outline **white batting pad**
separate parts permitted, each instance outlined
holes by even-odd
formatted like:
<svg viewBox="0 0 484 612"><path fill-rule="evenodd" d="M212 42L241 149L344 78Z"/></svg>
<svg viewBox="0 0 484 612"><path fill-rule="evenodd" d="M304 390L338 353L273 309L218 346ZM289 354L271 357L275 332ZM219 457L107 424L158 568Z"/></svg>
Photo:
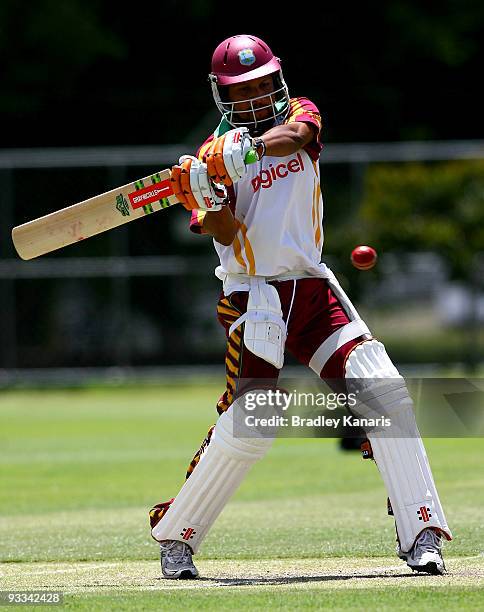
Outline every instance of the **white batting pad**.
<svg viewBox="0 0 484 612"><path fill-rule="evenodd" d="M170 540L185 541L192 549L193 553L197 552L204 538L230 498L242 482L246 474L253 464L263 457L271 446L273 439L257 436L257 431L246 426L243 418L243 396L233 403L226 412L219 417L208 446L194 470L181 489L167 512L151 532L157 541ZM247 437L233 437L234 425L238 436L247 432Z"/></svg>
<svg viewBox="0 0 484 612"><path fill-rule="evenodd" d="M386 487L393 510L401 551L408 552L413 546L416 538L423 529L430 527L440 528L448 540L452 538L440 501L424 446L416 422L412 403L405 382L388 356L382 343L371 340L358 345L350 354L347 360L345 373L349 392L357 393L358 403L350 409L359 417L373 419L384 416L390 420L391 425L367 429L367 435L371 444L374 458Z"/></svg>

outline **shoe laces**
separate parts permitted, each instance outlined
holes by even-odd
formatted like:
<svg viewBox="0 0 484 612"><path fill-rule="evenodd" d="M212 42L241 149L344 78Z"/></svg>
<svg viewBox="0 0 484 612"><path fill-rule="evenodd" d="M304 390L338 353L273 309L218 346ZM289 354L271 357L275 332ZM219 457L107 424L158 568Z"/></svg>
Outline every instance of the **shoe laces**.
<svg viewBox="0 0 484 612"><path fill-rule="evenodd" d="M179 541L174 540L172 541L166 541L166 543L161 543L160 546L161 550L166 558L167 561L171 563L180 563L191 562L191 553L190 549L188 545L184 543Z"/></svg>
<svg viewBox="0 0 484 612"><path fill-rule="evenodd" d="M416 549L417 547L423 552L440 553L442 546L442 540L441 535L432 529L427 529L423 531L416 543Z"/></svg>

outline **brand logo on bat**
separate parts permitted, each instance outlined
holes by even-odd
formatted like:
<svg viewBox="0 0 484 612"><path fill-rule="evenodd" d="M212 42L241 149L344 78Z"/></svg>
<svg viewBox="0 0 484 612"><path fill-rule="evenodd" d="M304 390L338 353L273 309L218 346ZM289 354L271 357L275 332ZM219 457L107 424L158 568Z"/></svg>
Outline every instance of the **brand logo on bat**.
<svg viewBox="0 0 484 612"><path fill-rule="evenodd" d="M130 193L128 195L132 208L136 209L158 201L168 196L174 194L171 185L169 178L167 180L151 185Z"/></svg>
<svg viewBox="0 0 484 612"><path fill-rule="evenodd" d="M268 168L263 170L254 178L251 181L254 192L257 192L260 188L267 189L271 187L274 181L284 178L290 173L297 173L304 170L304 165L302 157L299 152L296 157L292 159L287 163L280 163L274 167L273 164L269 164Z"/></svg>
<svg viewBox="0 0 484 612"><path fill-rule="evenodd" d="M129 216L129 207L127 202L123 195L124 194L119 194L116 198L116 209L124 216Z"/></svg>

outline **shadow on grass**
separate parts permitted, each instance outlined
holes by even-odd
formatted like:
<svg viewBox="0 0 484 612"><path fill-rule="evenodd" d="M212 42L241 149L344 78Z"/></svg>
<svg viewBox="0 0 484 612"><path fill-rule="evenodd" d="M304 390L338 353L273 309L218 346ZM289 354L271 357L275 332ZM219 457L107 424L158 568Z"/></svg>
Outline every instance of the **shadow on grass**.
<svg viewBox="0 0 484 612"><path fill-rule="evenodd" d="M312 576L295 576L269 577L265 578L261 577L249 578L217 578L200 576L199 580L216 583L221 586L243 586L247 585L251 586L262 585L277 585L316 582L352 580L355 579L381 579L410 578L419 574L413 573L401 573L397 574L379 573L373 574L355 574Z"/></svg>

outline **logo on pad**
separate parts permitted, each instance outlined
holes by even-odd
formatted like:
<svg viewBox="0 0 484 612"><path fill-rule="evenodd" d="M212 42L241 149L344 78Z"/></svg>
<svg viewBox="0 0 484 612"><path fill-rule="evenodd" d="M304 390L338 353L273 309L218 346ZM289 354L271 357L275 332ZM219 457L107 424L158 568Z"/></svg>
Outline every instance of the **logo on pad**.
<svg viewBox="0 0 484 612"><path fill-rule="evenodd" d="M421 506L418 511L417 509L417 514L419 518L419 520L424 522L428 522L432 516L430 512L430 508L425 506Z"/></svg>
<svg viewBox="0 0 484 612"><path fill-rule="evenodd" d="M184 528L180 534L180 535L183 539L183 540L187 541L193 538L194 534L196 534L196 532L194 529L190 528Z"/></svg>

